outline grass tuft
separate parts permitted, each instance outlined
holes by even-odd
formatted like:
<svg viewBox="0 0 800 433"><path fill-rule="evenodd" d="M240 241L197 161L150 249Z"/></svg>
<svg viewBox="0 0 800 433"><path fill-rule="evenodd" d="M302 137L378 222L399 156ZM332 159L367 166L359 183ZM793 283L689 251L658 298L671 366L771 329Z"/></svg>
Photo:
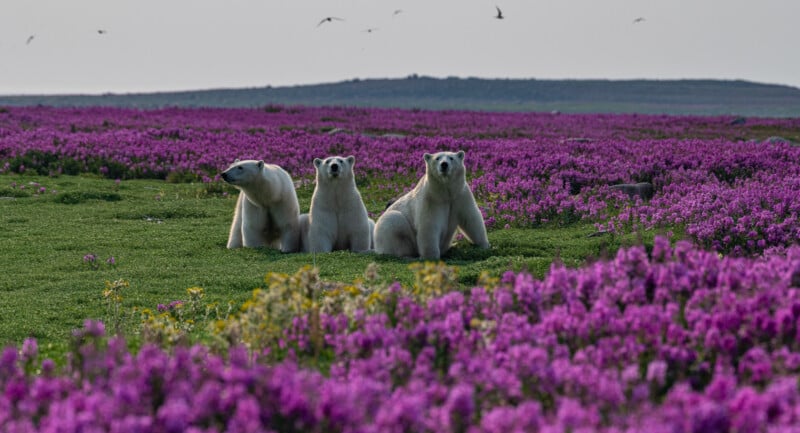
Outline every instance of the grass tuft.
<svg viewBox="0 0 800 433"><path fill-rule="evenodd" d="M113 193L90 191L79 191L75 192L58 193L55 199L58 203L67 204L79 204L91 200L98 200L110 202L119 201L123 198L117 193Z"/></svg>

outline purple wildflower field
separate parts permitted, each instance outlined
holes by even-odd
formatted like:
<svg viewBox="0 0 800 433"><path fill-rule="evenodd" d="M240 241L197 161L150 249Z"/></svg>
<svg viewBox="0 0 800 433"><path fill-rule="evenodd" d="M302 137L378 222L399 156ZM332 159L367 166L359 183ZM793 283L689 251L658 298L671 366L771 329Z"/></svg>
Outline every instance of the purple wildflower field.
<svg viewBox="0 0 800 433"><path fill-rule="evenodd" d="M120 339L105 340L103 323L89 321L74 334L80 350L61 374L48 359L41 363L41 374L31 374L38 362L36 340L27 340L20 350L7 348L0 359L0 422L6 431L76 432L81 431L156 432L206 431L403 432L566 432L593 431L616 432L796 432L800 423L800 248L758 259L721 257L681 241L671 248L667 239L658 237L650 258L641 246L619 251L615 259L576 270L555 266L542 281L509 272L494 290L476 287L467 293L453 292L421 304L398 293L390 313L321 316L324 345L335 353L328 375L298 365L292 355L274 365L254 361L244 349L233 349L225 356L214 355L203 346L179 347L170 353L151 345L131 354ZM298 317L285 334L285 344L301 353L312 345L308 317Z"/></svg>
<svg viewBox="0 0 800 433"><path fill-rule="evenodd" d="M288 352L280 361L236 347L223 356L202 345L164 349L149 344L132 353L123 340L107 336L103 323L90 321L73 333L74 349L63 369L39 357L36 339L0 353L0 424L2 431L237 432L800 432L800 199L800 149L788 140L769 138L771 131L800 131L800 119L749 119L743 125L729 117L692 117L442 112L330 108L267 107L261 110L166 110L58 109L37 107L0 109L0 170L5 173L75 174L89 171L112 179L149 178L219 182L218 175L234 158L260 158L283 166L301 183L313 179L312 158L335 154L356 155L358 177L377 180L389 198L409 187L422 172L422 153L465 149L470 181L490 231L513 227L534 229L584 220L608 231L675 230L686 238L673 244L665 237L656 237L652 249L636 246L619 250L615 258L572 269L555 264L541 281L524 272L506 272L496 286L470 288L419 302L395 284L392 297L379 311L295 317L280 343ZM650 200L631 199L608 186L624 182L652 182L656 192ZM322 368L306 365L320 343L332 357Z"/></svg>
<svg viewBox="0 0 800 433"><path fill-rule="evenodd" d="M0 172L77 173L92 172L114 179L155 178L213 182L234 159L263 159L282 166L297 180L310 184L315 171L310 161L317 157L351 154L357 156L356 176L376 180L385 193L382 202L406 191L423 172L422 153L465 149L471 185L490 229L510 227L531 228L552 222L569 223L580 220L596 223L600 229L623 233L638 229L681 228L697 244L726 253L744 255L793 244L800 239L800 203L795 196L800 187L800 148L785 139L754 138L772 129L800 131L800 119L752 119L738 126L728 117L680 117L628 115L561 115L543 114L413 111L343 108L293 108L271 107L260 110L169 109L154 111L110 109L64 109L40 108L6 108L0 115ZM651 181L657 193L648 203L630 202L622 193L606 188L609 184Z"/></svg>

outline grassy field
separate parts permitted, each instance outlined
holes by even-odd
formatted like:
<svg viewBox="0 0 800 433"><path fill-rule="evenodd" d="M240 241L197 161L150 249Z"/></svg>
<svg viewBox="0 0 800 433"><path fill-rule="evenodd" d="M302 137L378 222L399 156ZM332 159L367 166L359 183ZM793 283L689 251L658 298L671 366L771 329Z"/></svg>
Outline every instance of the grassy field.
<svg viewBox="0 0 800 433"><path fill-rule="evenodd" d="M339 252L324 254L284 254L271 249L225 249L225 245L237 191L221 185L177 184L151 180L116 181L85 176L42 177L38 176L2 175L0 179L0 270L0 344L19 343L26 337L37 337L44 352L62 352L71 330L80 326L85 318L103 319L108 317L102 294L106 281L127 280L131 286L125 291L123 305L130 314L134 307L154 309L158 304L186 298L186 288L197 286L204 288L207 301L238 305L250 296L252 289L260 287L267 272L293 273L306 264L316 265L323 280L350 282L361 276L369 263L377 262L381 279L409 284L413 276L408 267L412 261L385 256ZM622 245L652 241L653 234L642 237L586 237L595 230L591 224L578 223L565 227L489 230L491 250L480 250L462 241L443 258L448 264L458 266L460 283L466 286L475 283L482 270L499 277L504 271L525 269L541 278L555 259L573 267L612 253ZM314 186L308 185L297 190L302 211L307 211ZM369 211L377 215L383 210L385 200L365 200ZM366 197L376 197L370 191L376 184L361 192Z"/></svg>

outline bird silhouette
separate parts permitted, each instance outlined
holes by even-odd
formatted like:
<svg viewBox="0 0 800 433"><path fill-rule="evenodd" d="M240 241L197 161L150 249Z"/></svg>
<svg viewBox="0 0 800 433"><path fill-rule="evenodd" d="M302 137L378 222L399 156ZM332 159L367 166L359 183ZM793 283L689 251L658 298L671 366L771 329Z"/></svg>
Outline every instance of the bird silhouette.
<svg viewBox="0 0 800 433"><path fill-rule="evenodd" d="M318 27L327 22L332 22L335 20L340 21L344 21L344 19L330 16L330 17L323 18L317 25L317 27Z"/></svg>
<svg viewBox="0 0 800 433"><path fill-rule="evenodd" d="M501 10L498 6L496 6L497 14L494 18L499 19L504 19L504 17Z"/></svg>
<svg viewBox="0 0 800 433"><path fill-rule="evenodd" d="M638 17L633 20L633 24L634 24L646 21L645 20L645 18L643 17Z"/></svg>
<svg viewBox="0 0 800 433"><path fill-rule="evenodd" d="M364 30L363 31L363 32L370 33L374 32L378 30L378 28L368 28Z"/></svg>
<svg viewBox="0 0 800 433"><path fill-rule="evenodd" d="M398 15L404 11L401 9L397 9L393 11L392 17L396 16L397 15Z"/></svg>
<svg viewBox="0 0 800 433"><path fill-rule="evenodd" d="M27 38L26 43L26 45L30 44L35 37L35 35L31 35Z"/></svg>
<svg viewBox="0 0 800 433"><path fill-rule="evenodd" d="M103 29L99 29L98 28L97 33L101 35L107 34L107 30Z"/></svg>

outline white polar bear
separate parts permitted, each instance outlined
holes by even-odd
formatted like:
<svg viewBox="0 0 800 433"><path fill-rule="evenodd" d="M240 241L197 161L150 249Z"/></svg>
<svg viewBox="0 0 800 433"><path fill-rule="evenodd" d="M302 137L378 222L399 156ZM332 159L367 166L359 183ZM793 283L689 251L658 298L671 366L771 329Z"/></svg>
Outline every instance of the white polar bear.
<svg viewBox="0 0 800 433"><path fill-rule="evenodd" d="M306 252L310 252L310 245L308 240L310 223L309 222L309 213L304 213L299 215L299 223L300 239L301 251ZM368 220L369 225L370 245L370 250L374 250L374 233L375 221L371 219Z"/></svg>
<svg viewBox="0 0 800 433"><path fill-rule="evenodd" d="M372 230L374 223L369 219L367 211L356 185L353 171L355 156L342 157L332 156L323 160L318 158L314 160L316 171L316 186L312 196L309 214L300 215L301 242L304 251L318 253L336 250L349 250L358 252L369 251L372 247Z"/></svg>
<svg viewBox="0 0 800 433"><path fill-rule="evenodd" d="M441 152L434 154L423 154L426 165L426 173L412 190L392 203L376 223L374 238L376 252L404 257L420 257L424 259L439 259L450 247L457 229L461 231L470 241L482 248L490 248L483 218L472 193L466 181L463 150L458 152Z"/></svg>
<svg viewBox="0 0 800 433"><path fill-rule="evenodd" d="M277 248L284 252L298 252L300 248L300 236L298 228L299 205L293 182L289 174L279 166L265 163L259 160L236 160L222 175L222 179L240 190L226 248L253 247L267 246Z"/></svg>

